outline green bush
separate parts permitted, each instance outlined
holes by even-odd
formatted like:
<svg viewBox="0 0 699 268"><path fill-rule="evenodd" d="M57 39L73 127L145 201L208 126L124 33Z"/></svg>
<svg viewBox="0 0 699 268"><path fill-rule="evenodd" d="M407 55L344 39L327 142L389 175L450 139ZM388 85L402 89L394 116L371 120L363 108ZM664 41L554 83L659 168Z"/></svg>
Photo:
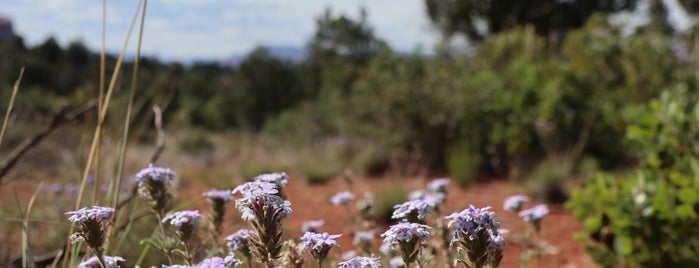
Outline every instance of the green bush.
<svg viewBox="0 0 699 268"><path fill-rule="evenodd" d="M538 164L525 179L524 184L524 188L528 195L541 200L545 200L550 203L564 203L568 198L571 186L570 180L571 180L572 161L567 156L550 156Z"/></svg>
<svg viewBox="0 0 699 268"><path fill-rule="evenodd" d="M183 135L179 138L178 143L179 149L187 153L195 154L204 153L209 153L215 149L215 145L206 132L202 130L196 129L192 129L190 130L186 130Z"/></svg>
<svg viewBox="0 0 699 268"><path fill-rule="evenodd" d="M394 210L394 205L400 204L408 200L407 195L405 191L402 187L397 186L397 187L385 190L382 191L376 194L375 207L375 213L376 221L382 223L388 223L392 221L391 217Z"/></svg>
<svg viewBox="0 0 699 268"><path fill-rule="evenodd" d="M631 175L616 177L608 174L600 173L585 182L580 189L574 191L566 206L573 211L576 218L584 222L584 229L578 237L586 244L588 253L600 264L607 267L699 267L699 219L697 215L699 207L699 150L695 145L699 132L699 106L696 102L696 97L680 87L672 91L663 92L659 99L651 101L648 107L633 117L633 121L627 129L627 139L639 151L640 165Z"/></svg>
<svg viewBox="0 0 699 268"><path fill-rule="evenodd" d="M466 142L459 142L449 147L447 151L446 163L448 172L451 178L460 186L465 186L471 183L475 179L477 174L478 175L480 158L478 154L474 152Z"/></svg>

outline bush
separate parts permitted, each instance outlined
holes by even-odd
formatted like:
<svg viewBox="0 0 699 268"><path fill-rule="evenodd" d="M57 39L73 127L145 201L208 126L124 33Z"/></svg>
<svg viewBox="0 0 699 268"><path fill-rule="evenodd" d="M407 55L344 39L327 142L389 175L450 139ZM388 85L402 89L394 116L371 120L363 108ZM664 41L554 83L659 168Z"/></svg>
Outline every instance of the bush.
<svg viewBox="0 0 699 268"><path fill-rule="evenodd" d="M395 187L397 188L386 190L380 192L376 195L375 208L375 213L376 221L382 223L388 223L392 221L391 217L393 213L395 205L400 204L408 200L407 195L404 189L400 187Z"/></svg>
<svg viewBox="0 0 699 268"><path fill-rule="evenodd" d="M527 194L537 199L544 200L550 203L555 203L560 204L564 202L568 199L571 186L570 181L572 166L572 160L565 156L552 156L539 163L535 168L525 179L524 186Z"/></svg>
<svg viewBox="0 0 699 268"><path fill-rule="evenodd" d="M640 156L640 166L630 175L620 177L599 173L584 183L582 187L574 192L566 206L573 211L576 218L584 222L584 229L579 237L587 246L587 251L602 266L613 267L697 267L699 263L699 221L699 182L699 152L695 145L699 132L699 104L690 103L686 90L680 89L663 92L659 99L651 101L648 107L633 117L633 123L627 129L627 140L638 149Z"/></svg>
<svg viewBox="0 0 699 268"><path fill-rule="evenodd" d="M478 154L474 152L466 142L460 142L453 145L448 148L446 157L448 173L455 182L461 186L466 186L474 180L479 170L479 163L480 158Z"/></svg>
<svg viewBox="0 0 699 268"><path fill-rule="evenodd" d="M215 146L214 142L210 139L205 131L197 129L191 129L193 130L184 131L185 133L180 137L178 141L178 145L179 149L187 153L195 154L204 153L208 153L214 150Z"/></svg>

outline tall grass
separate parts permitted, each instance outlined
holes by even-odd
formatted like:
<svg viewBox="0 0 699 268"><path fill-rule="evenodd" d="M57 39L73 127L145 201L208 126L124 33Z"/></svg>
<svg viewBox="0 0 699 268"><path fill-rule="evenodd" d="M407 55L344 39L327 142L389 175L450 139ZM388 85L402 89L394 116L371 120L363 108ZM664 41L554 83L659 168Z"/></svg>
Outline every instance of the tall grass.
<svg viewBox="0 0 699 268"><path fill-rule="evenodd" d="M5 133L6 129L13 106L15 102L16 96L19 89L19 86L23 76L24 70L24 66L20 71L18 78L14 84L12 94L5 115L2 127L0 130L0 145L2 145L3 138Z"/></svg>
<svg viewBox="0 0 699 268"><path fill-rule="evenodd" d="M95 162L99 157L98 155L105 119L120 73L124 57L133 28L140 14L143 10L142 16L145 16L145 8L146 0L140 0L137 5L129 27L121 50L113 71L109 85L102 101L102 90L100 90L97 125L94 132L90 149L83 173L79 191L75 204L75 210L80 209L83 205L84 196L89 176ZM103 1L103 39L104 37L104 24L106 13L106 1ZM125 132L128 132L128 126L130 119L130 108L129 106L127 114ZM140 41L142 36L144 19L142 21L139 36L139 48L138 52L140 53ZM75 259L77 258L77 254L71 254L71 266L74 266ZM69 256L71 248L70 243L66 248L64 256ZM101 73L100 77L103 78L105 71L102 60L101 67ZM70 233L73 233L76 224L71 224ZM118 194L114 194L114 202L118 201ZM64 258L63 266L67 266L67 258ZM133 93L128 104L132 105ZM101 53L101 58L104 58L104 47ZM120 179L117 178L116 186L120 184ZM117 192L120 190L112 187L112 191ZM135 86L135 81L132 84L132 93ZM124 145L127 141L125 136L123 141ZM121 171L119 171L119 176L121 175ZM104 46L104 38L103 40L103 48ZM125 152L124 148L121 152ZM117 215L116 211L113 215ZM103 80L101 78L101 85ZM95 187L98 187L96 183Z"/></svg>

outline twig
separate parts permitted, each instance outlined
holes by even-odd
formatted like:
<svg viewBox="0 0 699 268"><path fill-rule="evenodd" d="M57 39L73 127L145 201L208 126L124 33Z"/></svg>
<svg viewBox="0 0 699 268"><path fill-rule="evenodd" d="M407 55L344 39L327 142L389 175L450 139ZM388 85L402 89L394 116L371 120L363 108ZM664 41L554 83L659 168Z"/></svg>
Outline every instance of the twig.
<svg viewBox="0 0 699 268"><path fill-rule="evenodd" d="M50 123L44 129L32 136L24 140L13 152L10 157L0 168L0 186L2 183L2 179L18 162L23 156L59 127L74 120L95 108L96 104L95 102L91 102L70 113L66 112L67 108L65 107L53 115Z"/></svg>
<svg viewBox="0 0 699 268"><path fill-rule="evenodd" d="M165 145L165 133L162 127L162 112L159 106L153 105L153 110L155 114L155 125L157 133L157 146L155 151L149 162L150 163L156 163L161 154L164 149Z"/></svg>

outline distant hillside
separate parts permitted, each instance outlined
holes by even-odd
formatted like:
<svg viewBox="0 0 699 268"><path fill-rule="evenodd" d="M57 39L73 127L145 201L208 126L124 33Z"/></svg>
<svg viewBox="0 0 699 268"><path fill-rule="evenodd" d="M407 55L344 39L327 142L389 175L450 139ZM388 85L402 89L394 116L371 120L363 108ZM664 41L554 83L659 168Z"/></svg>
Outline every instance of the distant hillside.
<svg viewBox="0 0 699 268"><path fill-rule="evenodd" d="M290 61L296 63L300 62L304 60L308 57L308 53L305 49L300 47L284 46L273 46L269 47L264 47L269 50L270 54L275 57L280 59ZM220 61L221 64L225 66L230 66L234 67L239 65L247 56L250 52L242 54L236 54Z"/></svg>

